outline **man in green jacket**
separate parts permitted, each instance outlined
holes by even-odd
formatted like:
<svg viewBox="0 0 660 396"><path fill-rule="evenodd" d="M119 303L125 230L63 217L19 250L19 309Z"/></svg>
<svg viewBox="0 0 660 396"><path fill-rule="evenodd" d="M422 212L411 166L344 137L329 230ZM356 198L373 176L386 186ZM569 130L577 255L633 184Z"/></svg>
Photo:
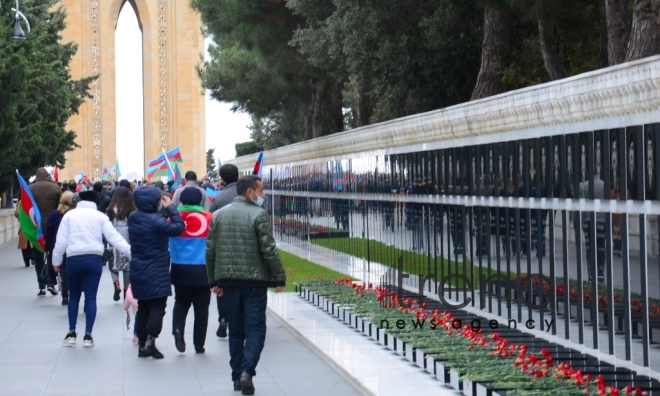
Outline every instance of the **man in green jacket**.
<svg viewBox="0 0 660 396"><path fill-rule="evenodd" d="M270 216L262 207L265 195L261 178L250 175L239 179L236 188L237 196L232 203L214 213L207 241L206 252L206 262L210 286L213 292L225 298L227 319L230 330L229 335L230 363L235 390L241 390L243 395L253 395L255 390L252 379L264 345L266 330L267 287L276 287L276 292L281 292L285 287L286 275L278 253L272 231Z"/></svg>

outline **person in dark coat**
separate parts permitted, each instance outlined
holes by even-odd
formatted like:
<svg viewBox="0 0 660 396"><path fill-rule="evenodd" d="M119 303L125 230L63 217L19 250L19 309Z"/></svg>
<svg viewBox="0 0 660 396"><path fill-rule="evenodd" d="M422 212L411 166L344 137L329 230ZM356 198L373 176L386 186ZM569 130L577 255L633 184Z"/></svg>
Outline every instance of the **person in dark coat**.
<svg viewBox="0 0 660 396"><path fill-rule="evenodd" d="M46 169L42 167L37 169L35 182L30 185L30 189L35 200L39 211L43 226L52 212L58 207L62 192L58 185L51 179L50 175ZM48 271L44 271L44 267L47 266L44 254L36 250L33 251L36 271L40 290L38 296L46 296L45 288L53 295L57 295L55 276L56 276L52 266L48 266ZM46 277L42 276L47 272L50 275Z"/></svg>
<svg viewBox="0 0 660 396"><path fill-rule="evenodd" d="M136 317L136 331L139 341L139 357L153 357L157 359L164 358L161 352L156 348L155 341L162 329L162 324L166 306L167 298L172 295L169 270L170 266L169 243L169 237L177 236L184 231L185 225L176 208L172 205L169 197L163 196L160 190L154 187L144 186L135 190L133 195L137 210L128 217L128 231L132 246L130 268L130 281L133 295L138 301L138 311ZM158 214L160 204L167 210L170 221Z"/></svg>
<svg viewBox="0 0 660 396"><path fill-rule="evenodd" d="M110 203L110 199L103 191L103 182L98 181L93 184L93 190L97 195L98 199L98 203L97 207L100 212L106 213L108 207Z"/></svg>
<svg viewBox="0 0 660 396"><path fill-rule="evenodd" d="M45 239L45 250L48 260L48 264L52 267L52 253L55 247L57 238L57 233L64 214L70 209L74 193L67 191L62 194L58 208L51 213L46 223L46 230L44 235ZM61 286L62 298L62 305L68 305L69 295L69 291L66 273L66 256L63 260L61 267L60 274L62 282Z"/></svg>
<svg viewBox="0 0 660 396"><path fill-rule="evenodd" d="M185 231L180 235L170 238L170 253L172 262L171 271L171 281L174 286L176 299L173 311L173 332L176 347L179 352L185 352L184 334L186 318L192 304L194 311L194 319L193 340L196 353L205 353L204 348L208 326L209 308L211 296L206 268L205 251L206 241L212 218L212 214L199 205L202 196L200 191L193 187L186 187L180 194L181 205L177 208L185 222L186 226Z"/></svg>
<svg viewBox="0 0 660 396"><path fill-rule="evenodd" d="M239 170L234 164L225 164L220 167L219 172L221 178L225 185L221 192L215 196L211 204L209 211L213 213L232 203L237 196L236 185L239 178ZM228 326L226 318L226 308L223 296L216 296L217 307L218 311L218 318L219 326L216 335L221 338L226 338Z"/></svg>

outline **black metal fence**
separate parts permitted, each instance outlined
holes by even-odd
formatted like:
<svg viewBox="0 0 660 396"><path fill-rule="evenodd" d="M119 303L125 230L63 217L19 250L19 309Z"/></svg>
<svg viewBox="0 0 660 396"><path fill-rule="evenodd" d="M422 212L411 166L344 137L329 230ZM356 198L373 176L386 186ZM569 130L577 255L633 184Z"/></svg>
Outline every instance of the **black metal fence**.
<svg viewBox="0 0 660 396"><path fill-rule="evenodd" d="M338 260L362 259L370 268L395 268L401 260L404 273L431 277L425 284L426 290L463 301L480 310L521 323L533 319L540 330L660 372L660 349L653 345L660 340L660 259L659 255L660 213L660 123L571 134L561 134L484 144L476 136L469 145L410 152L404 148L381 155L350 155L344 159L265 167L265 182L269 189L268 209L272 212L276 234L280 240Z"/></svg>

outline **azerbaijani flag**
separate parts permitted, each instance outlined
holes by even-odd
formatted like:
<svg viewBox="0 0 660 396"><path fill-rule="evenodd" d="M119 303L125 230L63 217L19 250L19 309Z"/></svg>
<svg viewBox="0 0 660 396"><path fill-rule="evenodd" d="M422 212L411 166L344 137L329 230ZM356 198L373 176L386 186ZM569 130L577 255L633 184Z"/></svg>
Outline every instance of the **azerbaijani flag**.
<svg viewBox="0 0 660 396"><path fill-rule="evenodd" d="M101 179L103 180L107 180L109 173L108 169L104 163L103 166L102 171L102 175Z"/></svg>
<svg viewBox="0 0 660 396"><path fill-rule="evenodd" d="M118 181L120 176L122 175L119 164L118 158L117 158L115 166L115 181Z"/></svg>
<svg viewBox="0 0 660 396"><path fill-rule="evenodd" d="M155 167L164 163L168 162L173 163L171 162L181 163L183 162L181 153L178 145L176 148L166 153L165 152L161 154L156 158L150 161L148 165L148 169L149 168Z"/></svg>
<svg viewBox="0 0 660 396"><path fill-rule="evenodd" d="M107 171L106 175L107 176L102 179L105 180L111 181L116 179L116 165L114 165Z"/></svg>
<svg viewBox="0 0 660 396"><path fill-rule="evenodd" d="M168 167L168 179L174 181L174 183L172 187L175 189L184 184L184 181L182 175L178 166L179 165L175 163L173 171L172 168Z"/></svg>
<svg viewBox="0 0 660 396"><path fill-rule="evenodd" d="M164 176L168 176L170 172L168 162L161 162L160 164L149 168L146 171L146 179L150 181L158 177Z"/></svg>
<svg viewBox="0 0 660 396"><path fill-rule="evenodd" d="M259 155L257 160L253 171L253 175L256 175L261 178L263 173L263 153L262 151Z"/></svg>
<svg viewBox="0 0 660 396"><path fill-rule="evenodd" d="M200 205L181 205L177 208L185 224L185 229L183 233L176 237L171 237L169 241L169 246L171 262L175 264L198 265L206 265L205 255L206 243L212 218L212 213L204 211Z"/></svg>
<svg viewBox="0 0 660 396"><path fill-rule="evenodd" d="M28 185L17 170L16 170L21 188L21 199L18 211L20 226L23 233L34 248L43 254L45 247L45 242L42 230L42 222L41 215L36 202Z"/></svg>
<svg viewBox="0 0 660 396"><path fill-rule="evenodd" d="M89 180L88 176L83 172L85 171L81 171L80 174L80 179L82 182L82 183L86 185L89 184Z"/></svg>

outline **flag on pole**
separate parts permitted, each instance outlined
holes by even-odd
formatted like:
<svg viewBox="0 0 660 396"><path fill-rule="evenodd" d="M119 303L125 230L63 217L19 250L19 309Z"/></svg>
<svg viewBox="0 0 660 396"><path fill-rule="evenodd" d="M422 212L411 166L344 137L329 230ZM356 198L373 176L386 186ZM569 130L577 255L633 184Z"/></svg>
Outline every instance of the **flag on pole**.
<svg viewBox="0 0 660 396"><path fill-rule="evenodd" d="M222 165L220 158L218 156L217 161L217 171L219 177L219 172Z"/></svg>
<svg viewBox="0 0 660 396"><path fill-rule="evenodd" d="M171 188L175 189L179 187L184 184L184 181L182 175L178 166L176 163L173 169L168 169L169 173L168 176L168 180L175 181Z"/></svg>
<svg viewBox="0 0 660 396"><path fill-rule="evenodd" d="M85 171L81 171L80 174L80 180L84 185L88 185L89 184L89 180L88 176L83 172Z"/></svg>
<svg viewBox="0 0 660 396"><path fill-rule="evenodd" d="M176 148L168 152L163 151L159 156L149 162L148 168L152 168L156 166L160 165L165 162L175 162L179 163L183 162L179 147Z"/></svg>
<svg viewBox="0 0 660 396"><path fill-rule="evenodd" d="M107 172L106 177L103 178L103 180L107 180L110 181L115 180L116 174L116 165L113 165Z"/></svg>
<svg viewBox="0 0 660 396"><path fill-rule="evenodd" d="M57 182L59 182L60 176L59 168L56 165L54 168L53 175L53 179Z"/></svg>
<svg viewBox="0 0 660 396"><path fill-rule="evenodd" d="M120 176L122 176L122 174L120 170L119 161L117 157L115 167L115 181L118 181Z"/></svg>
<svg viewBox="0 0 660 396"><path fill-rule="evenodd" d="M32 246L40 252L43 253L45 248L45 242L42 227L42 222L41 215L31 191L27 183L22 177L18 171L16 170L21 188L21 198L18 210L19 220L21 230Z"/></svg>
<svg viewBox="0 0 660 396"><path fill-rule="evenodd" d="M106 180L108 177L108 169L104 163L103 166L102 170L101 177L102 180Z"/></svg>
<svg viewBox="0 0 660 396"><path fill-rule="evenodd" d="M262 177L263 171L263 153L262 151L259 155L254 167L253 174L253 175L257 175L258 177Z"/></svg>
<svg viewBox="0 0 660 396"><path fill-rule="evenodd" d="M173 166L172 168L172 164L169 160L169 158L167 154L163 148L162 151L164 156L165 156L166 162L168 166L168 176L170 173L174 173Z"/></svg>
<svg viewBox="0 0 660 396"><path fill-rule="evenodd" d="M160 164L153 167L148 168L146 171L146 180L152 181L157 178L164 176L168 177L170 170L169 163L165 161L160 163Z"/></svg>

